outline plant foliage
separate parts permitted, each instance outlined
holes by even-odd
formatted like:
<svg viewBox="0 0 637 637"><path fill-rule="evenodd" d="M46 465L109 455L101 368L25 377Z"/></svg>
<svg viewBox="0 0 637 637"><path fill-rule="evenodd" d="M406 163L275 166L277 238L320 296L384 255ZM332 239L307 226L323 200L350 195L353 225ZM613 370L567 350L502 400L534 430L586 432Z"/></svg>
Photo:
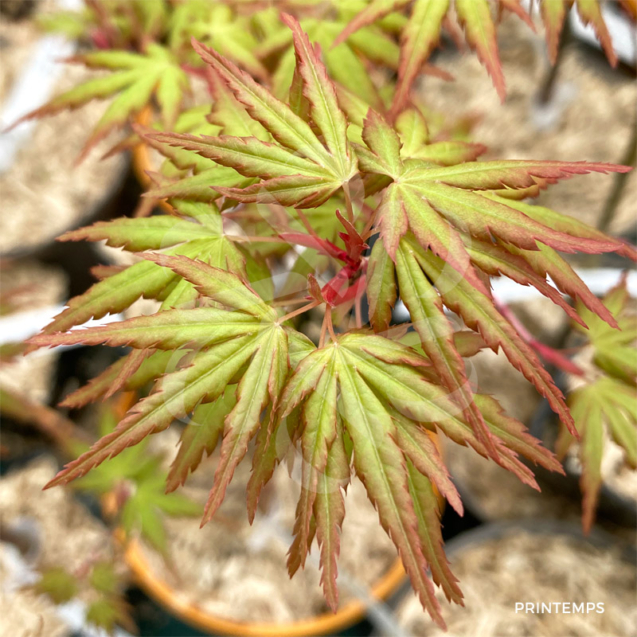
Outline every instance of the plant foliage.
<svg viewBox="0 0 637 637"><path fill-rule="evenodd" d="M623 450L625 463L632 469L637 468L637 406L635 402L635 387L637 383L637 316L633 307L634 301L628 296L626 277L604 297L603 302L608 310L616 319L620 329L612 329L595 314L583 307L577 308L587 323L588 330L579 329L588 340L588 345L579 357L592 359L583 367L587 374L585 378L575 380L576 387L569 396L569 402L579 435L578 455L582 466L581 487L584 495L583 506L584 511L583 520L584 530L589 531L594 521L596 507L602 482L602 462L606 439L610 438ZM576 441L570 433L562 430L556 446L559 458L563 458L569 449Z"/></svg>
<svg viewBox="0 0 637 637"><path fill-rule="evenodd" d="M484 348L502 352L548 401L571 436L580 435L565 400L532 343L511 323L490 288L490 277L504 276L541 291L591 335L605 366L626 383L624 361L599 344L619 333L622 319L610 302L600 303L559 253L605 253L634 257L635 249L574 219L526 201L559 180L592 172L627 172L627 167L596 163L548 161L478 161L485 147L459 139L435 139L427 112L408 92L414 78L435 44L450 3L417 0L407 23L391 14L409 3L376 1L356 4L354 22L330 44L349 43L342 58L330 58L290 13L281 15L286 31L279 50L292 46L294 58L286 91L262 73L247 39L230 60L215 36L192 44L209 78L213 103L210 114L199 108L177 114L181 87L173 80L167 108L157 86L152 87L165 120L162 127L136 129L140 137L167 157L149 196L168 199L166 214L101 223L63 235L62 240L103 241L139 254L140 261L120 271L100 271L102 279L68 306L29 346L86 344L130 347L132 351L64 401L73 408L122 390L151 388L108 434L63 469L48 487L78 479L111 488L109 468L130 453L138 454L148 436L189 417L166 482L169 491L175 491L218 445L221 450L203 522L213 519L237 466L252 448L252 474L247 493L249 518L254 517L261 490L287 452L298 447L303 459L302 485L288 565L291 575L302 566L315 536L319 543L324 593L331 608L338 605L336 582L340 529L345 513L343 493L353 474L362 480L425 608L439 624L445 625L426 568L449 600L462 604L462 594L443 554L438 494L462 513L462 505L431 434L474 448L537 489L533 473L519 457L560 472L561 464L491 397L475 392L465 360ZM403 29L398 86L382 99L365 98L355 79L335 81L328 70L361 48L353 39L358 28ZM134 512L151 541L163 545L153 512L188 508L159 493L159 482L147 477L139 454L117 469L142 473ZM495 78L500 78L487 2L456 2L455 7L468 36ZM124 310L141 296L161 303L156 314L78 330L87 320ZM312 309L323 313L322 329L313 342L300 329L299 318ZM392 311L399 298L409 310L411 324L393 328ZM290 257L286 281L272 285L272 265ZM278 33L270 14L256 20L263 32ZM147 103L150 92L141 100L135 88L134 110ZM520 13L517 2L501 2L501 7ZM451 312L466 328L455 330ZM200 11L200 3L186 3L188 10ZM362 303L369 305L369 326Z"/></svg>

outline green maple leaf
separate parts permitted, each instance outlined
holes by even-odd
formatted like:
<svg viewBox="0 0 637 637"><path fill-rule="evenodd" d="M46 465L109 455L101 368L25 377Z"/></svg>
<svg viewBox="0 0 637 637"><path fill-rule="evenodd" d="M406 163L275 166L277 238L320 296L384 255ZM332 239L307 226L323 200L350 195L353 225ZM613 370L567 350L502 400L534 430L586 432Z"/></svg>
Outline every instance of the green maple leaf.
<svg viewBox="0 0 637 637"><path fill-rule="evenodd" d="M160 378L153 392L130 411L113 432L103 438L77 460L69 464L50 485L61 484L86 474L89 470L153 433L166 429L175 418L185 417L201 403L212 403L221 396L233 379L238 378L236 403L225 419L221 458L216 472L214 485L206 509L205 520L209 520L220 505L236 466L246 453L248 444L259 428L261 411L270 403L275 403L288 371L288 330L277 322L277 314L236 275L180 256L147 254L149 260L178 274L195 286L199 293L234 312L210 307L165 310L149 317L141 317L103 327L35 337L32 341L37 345L104 342L113 346L127 345L144 350L149 348L172 350L182 347L194 347L198 350L190 361L190 365Z"/></svg>
<svg viewBox="0 0 637 637"><path fill-rule="evenodd" d="M401 45L398 84L396 88L392 110L396 115L403 108L409 97L410 88L439 41L443 25L448 16L451 6L450 0L416 0L413 4L409 20L401 30ZM505 87L495 34L495 25L491 15L491 8L488 0L455 0L454 5L459 22L464 27L466 40L476 52L492 77L495 86L500 96L504 100ZM338 38L337 43L343 41L361 28L374 23L393 12L402 10L410 4L410 0L371 0L363 10L351 21ZM514 12L524 19L529 20L517 1L498 1L500 9L506 9Z"/></svg>
<svg viewBox="0 0 637 637"><path fill-rule="evenodd" d="M376 216L384 249L374 249L370 257L370 317L377 331L386 330L397 295L396 276L401 297L408 309L424 350L430 358L444 386L451 392L484 442L490 444L487 428L473 400L462 359L454 344L452 326L444 314L443 304L459 314L469 326L479 331L486 343L496 350L501 347L513 365L523 373L549 401L564 422L573 430L573 423L561 393L534 353L495 308L487 282L490 275L505 275L520 283L533 286L564 309L573 318L584 323L545 277L554 270L546 265L551 253L544 251L543 259L526 261L524 255L536 253L540 240L548 250L583 251L624 250L620 242L571 227L557 229L526 214L503 197L484 195L504 189L521 190L591 171L626 170L621 167L601 164L519 161L468 162L450 166L436 166L418 159L402 157L402 148L406 142L410 153L416 152L426 139L426 129L418 123L417 113L408 116L416 125L411 139L402 138L381 116L370 110L363 127L364 146L355 145L361 170L372 175L382 175L392 180L382 193ZM577 278L564 273L557 283L569 291L575 289ZM591 301L591 293L579 292L589 305L599 311L600 304ZM600 315L616 327L607 311Z"/></svg>
<svg viewBox="0 0 637 637"><path fill-rule="evenodd" d="M72 600L78 594L79 588L78 578L68 572L62 567L51 567L42 571L40 580L34 586L34 590L39 593L46 595L56 604L63 604Z"/></svg>
<svg viewBox="0 0 637 637"><path fill-rule="evenodd" d="M174 216L156 216L145 219L117 219L111 222L98 222L92 226L63 234L60 240L77 240L106 241L109 246L120 247L135 252L147 250L164 250L168 254L195 257L216 267L229 268L246 277L245 256L224 236L221 217L215 206L193 202L175 201L175 210L178 214ZM193 288L170 270L160 267L152 261L143 260L100 281L83 294L71 300L67 308L44 329L45 334L67 330L92 318L98 319L109 313L121 312L140 297L161 299L165 307L174 307L195 297Z"/></svg>
<svg viewBox="0 0 637 637"><path fill-rule="evenodd" d="M591 309L583 307L583 302L579 302L578 311L586 323L587 329L578 326L579 330L587 336L594 351L593 358L594 362L604 373L634 387L637 383L637 351L635 345L637 341L637 316L631 313L628 306L631 300L627 288L627 280L625 276L603 299L603 304L605 308L614 318L619 329L613 329L596 314Z"/></svg>
<svg viewBox="0 0 637 637"><path fill-rule="evenodd" d="M106 111L93 130L85 148L85 152L114 129L121 127L128 122L156 97L164 124L170 128L176 121L184 94L189 88L187 76L169 51L157 44L150 43L144 54L121 51L97 51L74 57L71 61L83 64L89 68L109 71L107 75L85 82L54 98L48 103L23 117L21 121L54 114L64 110L77 108L95 99L113 98Z"/></svg>
<svg viewBox="0 0 637 637"><path fill-rule="evenodd" d="M462 505L438 453L425 428L438 429L460 444L469 444L484 455L487 449L474 434L456 406L439 385L429 382L426 371L430 363L411 349L379 336L354 333L342 336L329 346L314 351L301 361L285 387L280 402L279 419L289 416L300 407L302 411L300 441L303 458L302 493L297 507L294 542L289 556L288 567L292 573L303 564L315 533L321 546L322 581L328 603L333 607L337 605L335 556L338 552L338 532L344 516L341 490L349 480L349 459L344 447L346 434L353 447L354 466L379 514L382 524L394 542L423 604L438 622L443 623L431 584L424 575L425 565L430 565L434 579L451 599L460 602L462 597L442 551L438 509L432 485L447 497L452 505L461 511ZM527 469L516 460L513 450L555 470L560 465L528 434L520 423L504 416L494 399L481 395L480 406L491 431L503 449L502 463L530 484L534 482Z"/></svg>
<svg viewBox="0 0 637 637"><path fill-rule="evenodd" d="M595 368L591 378L586 378L583 383L569 395L569 403L576 427L580 436L579 457L582 465L581 488L583 495L583 525L585 532L589 532L594 522L599 493L602 484L601 465L604 452L605 430L623 450L626 464L632 468L637 468L637 406L635 402L635 386L637 382L637 318L629 309L630 298L628 294L626 276L603 299L604 306L617 322L619 330L611 328L594 313L578 302L578 311L587 324L588 329L577 326L578 330L587 336L593 353L592 357ZM574 440L570 433L562 430L556 444L558 457L564 457Z"/></svg>
<svg viewBox="0 0 637 637"><path fill-rule="evenodd" d="M177 5L171 18L169 41L172 48L177 50L186 47L191 53L190 40L194 37L205 44L211 46L246 70L253 76L263 80L267 79L267 71L255 54L258 42L252 31L249 17L239 15L228 5L207 0L190 1Z"/></svg>
<svg viewBox="0 0 637 637"><path fill-rule="evenodd" d="M255 137L224 136L211 138L162 133L151 135L158 142L171 144L194 151L249 178L259 177L261 181L244 189L217 187L217 191L240 202L278 203L302 208L318 206L347 184L356 173L356 162L347 137L346 119L338 104L335 91L322 62L295 20L289 16L283 18L293 31L299 72L302 79L303 91L311 105L310 114L313 124L319 129L324 141L319 140L309 124L219 53L199 43L193 45L204 61L214 70L233 92L236 99L243 103L251 117L259 122L272 136L276 143L265 142Z"/></svg>
<svg viewBox="0 0 637 637"><path fill-rule="evenodd" d="M360 30L412 5L409 19L400 29L401 46L397 85L392 104L392 114L397 115L409 100L410 89L426 61L439 43L443 27L449 29L453 37L458 37L458 29L450 21L454 13L467 41L491 76L499 96L504 100L506 89L497 45L495 13L500 16L503 11L508 11L516 15L534 29L533 23L518 0L453 0L417 0L412 4L411 0L369 0L335 40L337 44L343 42ZM560 33L572 0L540 0L541 13L546 28L550 59L554 63L556 59ZM576 0L577 12L584 23L592 26L611 64L615 67L617 59L599 4L596 0ZM632 16L636 11L629 0L622 0Z"/></svg>

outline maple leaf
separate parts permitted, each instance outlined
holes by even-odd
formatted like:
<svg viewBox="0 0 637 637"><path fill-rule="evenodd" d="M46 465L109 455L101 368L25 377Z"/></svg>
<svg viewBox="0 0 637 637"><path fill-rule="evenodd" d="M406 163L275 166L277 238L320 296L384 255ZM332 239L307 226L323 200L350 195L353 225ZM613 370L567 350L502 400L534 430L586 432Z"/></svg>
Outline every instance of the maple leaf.
<svg viewBox="0 0 637 637"><path fill-rule="evenodd" d="M633 469L637 468L637 408L634 398L637 381L637 317L629 310L630 298L627 288L627 280L624 276L619 284L609 291L603 300L604 306L616 320L620 330L612 328L578 301L578 310L587 323L588 329L576 326L579 331L588 337L594 368L589 374L569 396L569 404L580 439L578 451L582 467L582 473L580 482L583 495L583 528L587 534L593 525L602 481L601 468L605 445L606 431L618 446L623 449L625 463ZM570 433L562 430L556 444L558 457L564 457L574 440Z"/></svg>
<svg viewBox="0 0 637 637"><path fill-rule="evenodd" d="M123 218L108 222L98 222L92 226L69 232L60 237L61 241L86 239L93 241L105 240L109 245L137 252L147 250L164 250L168 254L195 257L216 267L230 268L246 277L245 255L238 251L234 244L224 237L221 217L215 206L193 202L175 201L177 215L130 219ZM186 282L181 282L175 273L148 260L142 260L92 286L88 291L72 299L65 310L54 319L42 332L48 334L64 331L93 319L100 319L108 313L120 312L141 297L161 299L164 308L175 307L194 298L193 288Z"/></svg>
<svg viewBox="0 0 637 637"><path fill-rule="evenodd" d="M239 375L236 403L225 419L221 457L203 521L211 519L220 504L237 465L246 453L248 444L259 428L261 411L271 402L275 403L288 371L287 329L278 324L276 313L236 275L181 256L146 254L147 259L178 274L195 286L198 292L231 311L207 307L165 310L154 315L93 328L33 337L32 342L38 346L77 343L104 343L114 346L125 344L137 349L153 348L171 350L181 347L194 347L198 349L187 366L161 377L152 394L133 407L112 433L104 437L82 456L68 465L49 485L63 484L84 475L92 468L151 434L166 429L174 419L188 415L202 402L213 402L219 398L233 379Z"/></svg>
<svg viewBox="0 0 637 637"><path fill-rule="evenodd" d="M193 37L214 48L246 70L254 77L265 80L268 74L266 69L255 54L258 43L251 29L249 17L236 14L231 6L207 0L190 0L187 2L178 4L171 17L169 40L171 48L179 50L185 48L191 52L190 41Z"/></svg>
<svg viewBox="0 0 637 637"><path fill-rule="evenodd" d="M469 162L440 167L401 155L402 138L381 116L370 110L363 127L364 146L355 145L361 171L388 176L393 181L383 192L376 213L376 221L385 250L375 249L370 256L370 320L377 331L386 331L396 297L396 275L400 292L422 344L442 382L455 397L477 433L494 454L487 428L473 400L461 357L454 345L453 330L443 311L443 304L461 315L470 327L477 329L491 348L502 347L510 360L542 393L571 429L573 425L561 393L539 363L534 353L495 308L484 275L505 275L520 283L533 286L564 309L571 318L583 322L555 288L546 281L546 274L555 269L546 263L548 252L543 253L544 260L524 260L524 255L540 251L539 241L549 250L596 252L622 250L622 242L571 227L565 233L526 214L527 206L508 205L508 199L481 194L504 189L524 189L537 184L536 179L548 184L575 174L615 171L624 172L629 168L604 164L520 161ZM600 311L600 304L591 300L592 295L577 287L577 280L562 267L563 276L557 277L562 289L574 290L594 308ZM414 152L427 136L422 128L418 140L409 140L409 152ZM516 255L506 249L507 244L515 247ZM601 316L613 323L607 312L602 311ZM502 247L493 244L494 237L502 243ZM445 271L442 265L451 266L451 271Z"/></svg>
<svg viewBox="0 0 637 637"><path fill-rule="evenodd" d="M165 494L166 475L160 468L161 457L149 453L147 438L140 444L103 463L88 475L77 481L74 486L78 489L100 495L123 492L125 496L119 515L122 526L128 538L137 533L165 556L167 551L166 536L162 516L196 516L201 514L201 506L180 494ZM117 424L117 417L114 409L108 408L103 411L100 421L100 435L111 436ZM108 589L107 573L94 573L99 588Z"/></svg>
<svg viewBox="0 0 637 637"><path fill-rule="evenodd" d="M110 71L107 75L85 82L54 98L46 104L20 119L14 126L23 121L54 114L67 109L75 109L95 99L104 99L115 96L93 130L84 150L83 154L115 128L121 127L148 105L153 97L157 99L164 125L170 127L175 123L180 110L183 96L189 89L187 76L169 51L157 44L150 43L144 54L122 51L97 51L74 57L70 61L83 64L89 68Z"/></svg>
<svg viewBox="0 0 637 637"><path fill-rule="evenodd" d="M434 579L451 599L461 604L462 597L442 551L438 508L433 485L461 512L462 505L439 455L424 427L442 430L459 444L470 444L486 455L486 450L443 389L430 381L424 372L430 363L410 348L369 333L352 333L340 336L330 345L312 352L302 360L287 383L280 399L279 417L284 418L300 407L302 411L300 442L303 458L302 490L296 512L295 537L287 563L291 573L303 564L314 533L321 543L332 542L333 550L321 553L322 581L328 601L333 608L337 604L334 559L338 551L337 535L344 516L341 490L349 481L349 460L342 447L345 432L353 446L354 466L379 514L381 523L394 542L423 604L439 623L443 623L431 584L424 576L425 566L430 565ZM508 461L502 462L524 479L528 479L528 470L516 466L514 450L552 469L560 468L555 459L528 434L520 423L503 415L495 400L489 397L479 397L492 433L498 437Z"/></svg>
<svg viewBox="0 0 637 637"><path fill-rule="evenodd" d="M347 3L337 3L335 17L330 20L307 17L300 20L301 27L311 40L319 44L322 50L324 62L331 78L339 85L347 86L350 91L368 105L379 109L383 107L383 100L368 71L368 61L396 70L399 62L399 48L392 37L376 26L365 27L354 33L345 42L336 43L337 37L346 25L346 13L350 13ZM277 66L272 78L272 91L275 96L284 99L289 95L293 96L296 88L293 39L288 29L284 29L277 18L276 28L270 30L256 51L260 58L266 60L276 55L278 60Z"/></svg>
<svg viewBox="0 0 637 637"><path fill-rule="evenodd" d="M560 35L566 18L571 6L575 4L579 17L585 25L592 27L612 67L617 65L617 57L613 47L612 40L604 19L600 3L593 0L568 0L540 0L540 9L545 28L550 60L555 64L559 47Z"/></svg>
<svg viewBox="0 0 637 637"><path fill-rule="evenodd" d="M203 59L230 88L239 102L243 103L251 117L260 123L272 136L276 143L264 142L254 137L221 136L216 138L160 133L150 136L159 142L171 144L194 151L247 177L261 177L260 182L242 189L217 187L217 191L240 202L280 203L301 208L318 206L347 184L356 172L356 161L347 138L346 119L338 104L335 90L317 53L295 19L284 15L284 20L292 30L303 92L310 104L310 118L320 132L324 142L320 141L308 123L232 63L215 51L195 41L193 45Z"/></svg>
<svg viewBox="0 0 637 637"><path fill-rule="evenodd" d="M426 61L438 44L443 26L449 18L451 6L450 0L416 0L413 4L409 20L401 31L401 46L398 82L392 106L394 116L400 112L408 100L411 87ZM491 6L488 0L456 0L453 5L460 24L464 27L466 39L470 46L475 49L480 59L487 69L501 98L504 99L505 85L498 53L494 22L491 15ZM353 19L336 40L338 44L363 27L374 23L391 13L402 9L410 5L410 0L371 0L365 8ZM522 9L517 1L497 1L498 8L513 11L519 16L528 21L528 17Z"/></svg>

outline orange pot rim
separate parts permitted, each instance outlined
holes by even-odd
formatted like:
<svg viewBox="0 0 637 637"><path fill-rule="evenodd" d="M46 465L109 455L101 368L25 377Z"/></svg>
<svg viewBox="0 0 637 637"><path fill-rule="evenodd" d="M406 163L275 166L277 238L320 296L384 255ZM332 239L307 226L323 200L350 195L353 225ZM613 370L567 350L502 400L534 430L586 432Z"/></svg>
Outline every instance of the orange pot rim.
<svg viewBox="0 0 637 637"><path fill-rule="evenodd" d="M289 637L314 636L331 634L355 624L363 619L367 610L367 604L354 598L335 613L327 612L317 616L292 622L278 623L246 622L228 619L209 613L193 602L185 599L161 578L154 575L140 543L136 540L131 540L127 545L125 558L137 584L154 599L158 601L167 608L177 617L193 627L209 632L240 637ZM381 602L395 592L405 579L406 575L400 559L398 557L392 566L371 589L371 596Z"/></svg>

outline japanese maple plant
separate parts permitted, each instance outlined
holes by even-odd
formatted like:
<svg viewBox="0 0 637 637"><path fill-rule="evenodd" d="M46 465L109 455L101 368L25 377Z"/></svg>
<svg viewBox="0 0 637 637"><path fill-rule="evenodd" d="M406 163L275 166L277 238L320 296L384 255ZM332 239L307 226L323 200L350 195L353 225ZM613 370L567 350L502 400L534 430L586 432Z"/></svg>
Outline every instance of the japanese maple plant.
<svg viewBox="0 0 637 637"><path fill-rule="evenodd" d="M61 471L48 487L66 484L177 420L187 420L166 485L173 492L219 444L219 459L203 522L213 520L238 464L251 452L252 472L247 491L248 517L254 519L260 494L278 463L297 447L302 455L302 482L288 564L291 576L303 565L315 535L318 540L324 592L329 605L336 610L339 533L345 515L344 492L353 474L361 479L424 607L441 626L444 622L431 578L451 601L462 604L462 593L445 557L440 526L440 495L461 515L464 508L431 433L472 448L537 489L534 474L520 457L557 472L562 465L490 396L474 392L465 360L484 348L501 351L550 404L571 437L579 437L568 406L541 359L570 371L574 365L560 353L538 345L508 319L509 311L491 294L490 277L499 275L536 288L583 328L592 316L597 330L619 328L609 308L594 296L560 253L618 253L634 259L635 249L568 216L527 202L556 181L591 172L626 172L628 167L598 163L547 161L476 161L484 147L460 141L432 141L424 112L410 89L435 40L449 3L440 2L435 33L422 32L420 42L406 26L398 86L392 98L370 105L354 88L332 81L321 52L292 15L281 16L293 39L295 63L287 99L275 98L264 78L247 72L216 50L192 40L212 90L213 107L188 114L195 134L169 132L180 98L171 93L171 76L158 74L138 100L131 88L119 108L139 109L155 89L166 116L164 130L136 127L137 134L162 153L176 170L152 175L158 185L148 196L168 199L170 214L111 220L65 234L61 239L99 241L137 253L141 259L129 268L100 268L100 281L76 299L31 342L32 347L77 344L127 346L133 350L63 402L66 407L78 407L121 390L141 390L153 381L153 389L133 406L113 431ZM142 296L162 303L156 314L84 329L73 329L90 319L120 312ZM297 329L302 314L322 312L322 327L316 343ZM341 40L387 14L369 9L342 34ZM394 326L391 311L399 299L407 308L412 322ZM135 54L122 52L109 68L133 64ZM272 285L272 266L288 274L285 283ZM490 58L487 62L501 91L499 65ZM468 12L470 3L456 0L457 11ZM136 74L131 65L118 90ZM408 3L374 2L391 8ZM415 12L429 3L416 2Z"/></svg>

